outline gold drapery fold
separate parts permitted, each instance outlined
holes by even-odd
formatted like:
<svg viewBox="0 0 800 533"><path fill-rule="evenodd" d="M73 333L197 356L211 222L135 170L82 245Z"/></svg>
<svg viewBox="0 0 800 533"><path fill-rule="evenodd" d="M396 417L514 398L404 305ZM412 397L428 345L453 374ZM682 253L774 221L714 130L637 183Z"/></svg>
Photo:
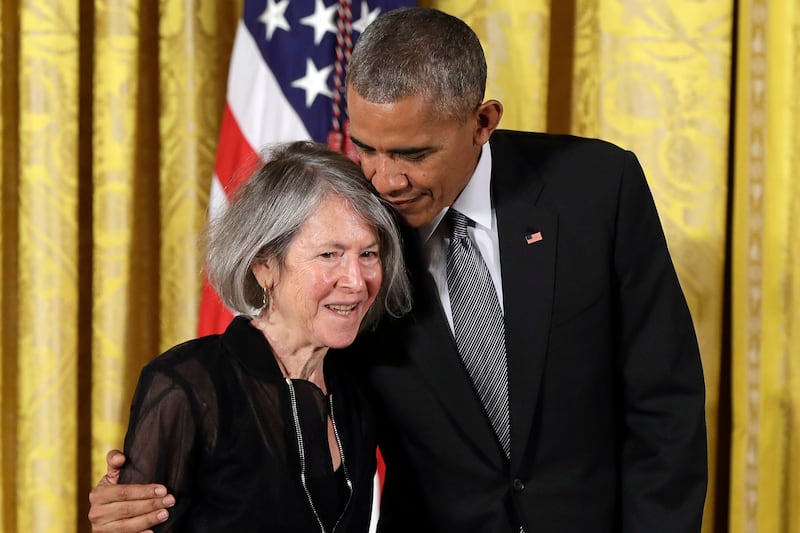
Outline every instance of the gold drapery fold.
<svg viewBox="0 0 800 533"><path fill-rule="evenodd" d="M149 60L145 51L148 47L140 31L140 3L135 0L108 0L97 4L94 16L94 72L92 88L93 155L92 234L92 398L92 448L97 451L120 447L124 434L132 384L138 375L137 368L155 353L157 344L152 318L158 314L154 304L152 278L146 274L159 255L153 249L152 241L157 241L157 226L147 224L154 216L157 221L158 203L152 192L157 188L156 176L148 173L147 161L154 157L152 129L141 125L139 110L147 88L143 87L157 71L156 65L139 65ZM92 454L92 479L98 479L105 470L104 454ZM150 107L141 111L157 117L157 107Z"/></svg>
<svg viewBox="0 0 800 533"><path fill-rule="evenodd" d="M733 425L730 500L730 532L758 531L791 532L800 530L800 519L795 512L800 504L800 319L800 243L796 237L800 227L800 132L800 104L796 95L800 82L800 8L794 0L746 0L740 3L739 45L735 135L733 263L732 282L733 312Z"/></svg>
<svg viewBox="0 0 800 533"><path fill-rule="evenodd" d="M16 402L9 401L8 384L14 382L14 378L7 375L6 362L11 351L7 346L7 339L12 337L6 324L7 313L5 308L10 305L6 281L8 256L15 241L9 238L4 219L16 214L9 212L11 203L7 190L9 181L7 168L8 164L7 152L17 151L9 145L6 134L7 118L4 113L11 106L7 105L9 77L4 75L4 69L0 68L0 205L4 216L0 217L0 280L0 472L12 472L14 469L9 457L10 443L15 432L10 429L11 414L15 411ZM9 519L12 497L6 495L6 485L13 487L14 483L8 483L5 475L0 481L0 527L4 530L11 530L12 525ZM4 11L4 5L0 1L0 34L7 35L9 30L8 17ZM0 46L0 67L5 67L9 63L7 46Z"/></svg>
<svg viewBox="0 0 800 533"><path fill-rule="evenodd" d="M78 269L76 260L78 248L78 82L79 30L77 5L69 0L42 3L31 0L19 4L20 35L19 52L19 164L18 207L19 229L17 249L19 265L17 282L19 287L17 348L18 374L16 489L16 527L21 531L54 533L72 529L76 521L74 505L64 505L76 501L75 474L76 470Z"/></svg>
<svg viewBox="0 0 800 533"><path fill-rule="evenodd" d="M202 262L201 230L204 226L216 149L219 122L225 102L226 68L230 49L228 40L241 10L233 3L216 5L211 2L199 2L192 6L175 2L166 2L160 18L159 42L160 106L159 137L162 143L159 168L161 209L160 308L162 312L160 333L162 350L186 339L187 332L195 332L197 328Z"/></svg>

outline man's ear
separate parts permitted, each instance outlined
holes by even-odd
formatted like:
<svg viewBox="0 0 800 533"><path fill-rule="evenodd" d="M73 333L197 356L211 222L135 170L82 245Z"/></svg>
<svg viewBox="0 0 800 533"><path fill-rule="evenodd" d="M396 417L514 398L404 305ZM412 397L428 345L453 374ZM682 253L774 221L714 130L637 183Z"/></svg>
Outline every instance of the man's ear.
<svg viewBox="0 0 800 533"><path fill-rule="evenodd" d="M503 105L497 100L492 100L486 101L479 105L473 113L476 121L475 139L475 143L479 145L485 144L489 139L492 133L496 130L503 115Z"/></svg>

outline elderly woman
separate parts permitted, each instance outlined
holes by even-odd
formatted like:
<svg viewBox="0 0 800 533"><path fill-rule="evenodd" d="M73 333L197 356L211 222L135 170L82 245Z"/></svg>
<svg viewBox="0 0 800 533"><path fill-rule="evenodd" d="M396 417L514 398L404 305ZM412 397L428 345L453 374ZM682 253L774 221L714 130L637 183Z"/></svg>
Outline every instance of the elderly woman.
<svg viewBox="0 0 800 533"><path fill-rule="evenodd" d="M410 308L410 291L402 259L401 243L392 215L373 192L358 166L345 157L313 143L299 142L278 147L242 187L227 210L210 225L207 253L208 277L225 304L238 313L223 334L194 339L170 349L144 367L133 401L125 447L127 462L120 475L121 483L163 483L178 501L159 531L348 531L368 531L375 464L374 424L363 396L343 368L341 348L349 347L360 330L374 325L383 313L399 316Z"/></svg>

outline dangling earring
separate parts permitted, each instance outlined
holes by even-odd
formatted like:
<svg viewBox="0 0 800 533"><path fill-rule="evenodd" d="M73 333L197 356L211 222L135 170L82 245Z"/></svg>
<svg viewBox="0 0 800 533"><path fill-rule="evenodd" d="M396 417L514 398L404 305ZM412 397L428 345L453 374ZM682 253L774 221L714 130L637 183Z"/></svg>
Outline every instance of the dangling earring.
<svg viewBox="0 0 800 533"><path fill-rule="evenodd" d="M260 288L262 288L262 308L265 308L267 304L267 293L266 284Z"/></svg>

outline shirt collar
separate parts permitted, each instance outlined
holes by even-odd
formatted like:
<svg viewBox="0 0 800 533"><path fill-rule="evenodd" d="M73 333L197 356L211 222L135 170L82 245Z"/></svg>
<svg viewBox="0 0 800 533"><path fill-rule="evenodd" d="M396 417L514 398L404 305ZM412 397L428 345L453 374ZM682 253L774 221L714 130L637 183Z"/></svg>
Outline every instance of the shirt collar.
<svg viewBox="0 0 800 533"><path fill-rule="evenodd" d="M492 218L491 211L492 207L491 194L491 150L488 142L483 145L478 163L474 172L467 184L457 198L452 207L475 222L475 223L487 229L491 228ZM446 207L435 217L431 223L420 228L419 232L422 242L426 242L434 232L450 207Z"/></svg>

